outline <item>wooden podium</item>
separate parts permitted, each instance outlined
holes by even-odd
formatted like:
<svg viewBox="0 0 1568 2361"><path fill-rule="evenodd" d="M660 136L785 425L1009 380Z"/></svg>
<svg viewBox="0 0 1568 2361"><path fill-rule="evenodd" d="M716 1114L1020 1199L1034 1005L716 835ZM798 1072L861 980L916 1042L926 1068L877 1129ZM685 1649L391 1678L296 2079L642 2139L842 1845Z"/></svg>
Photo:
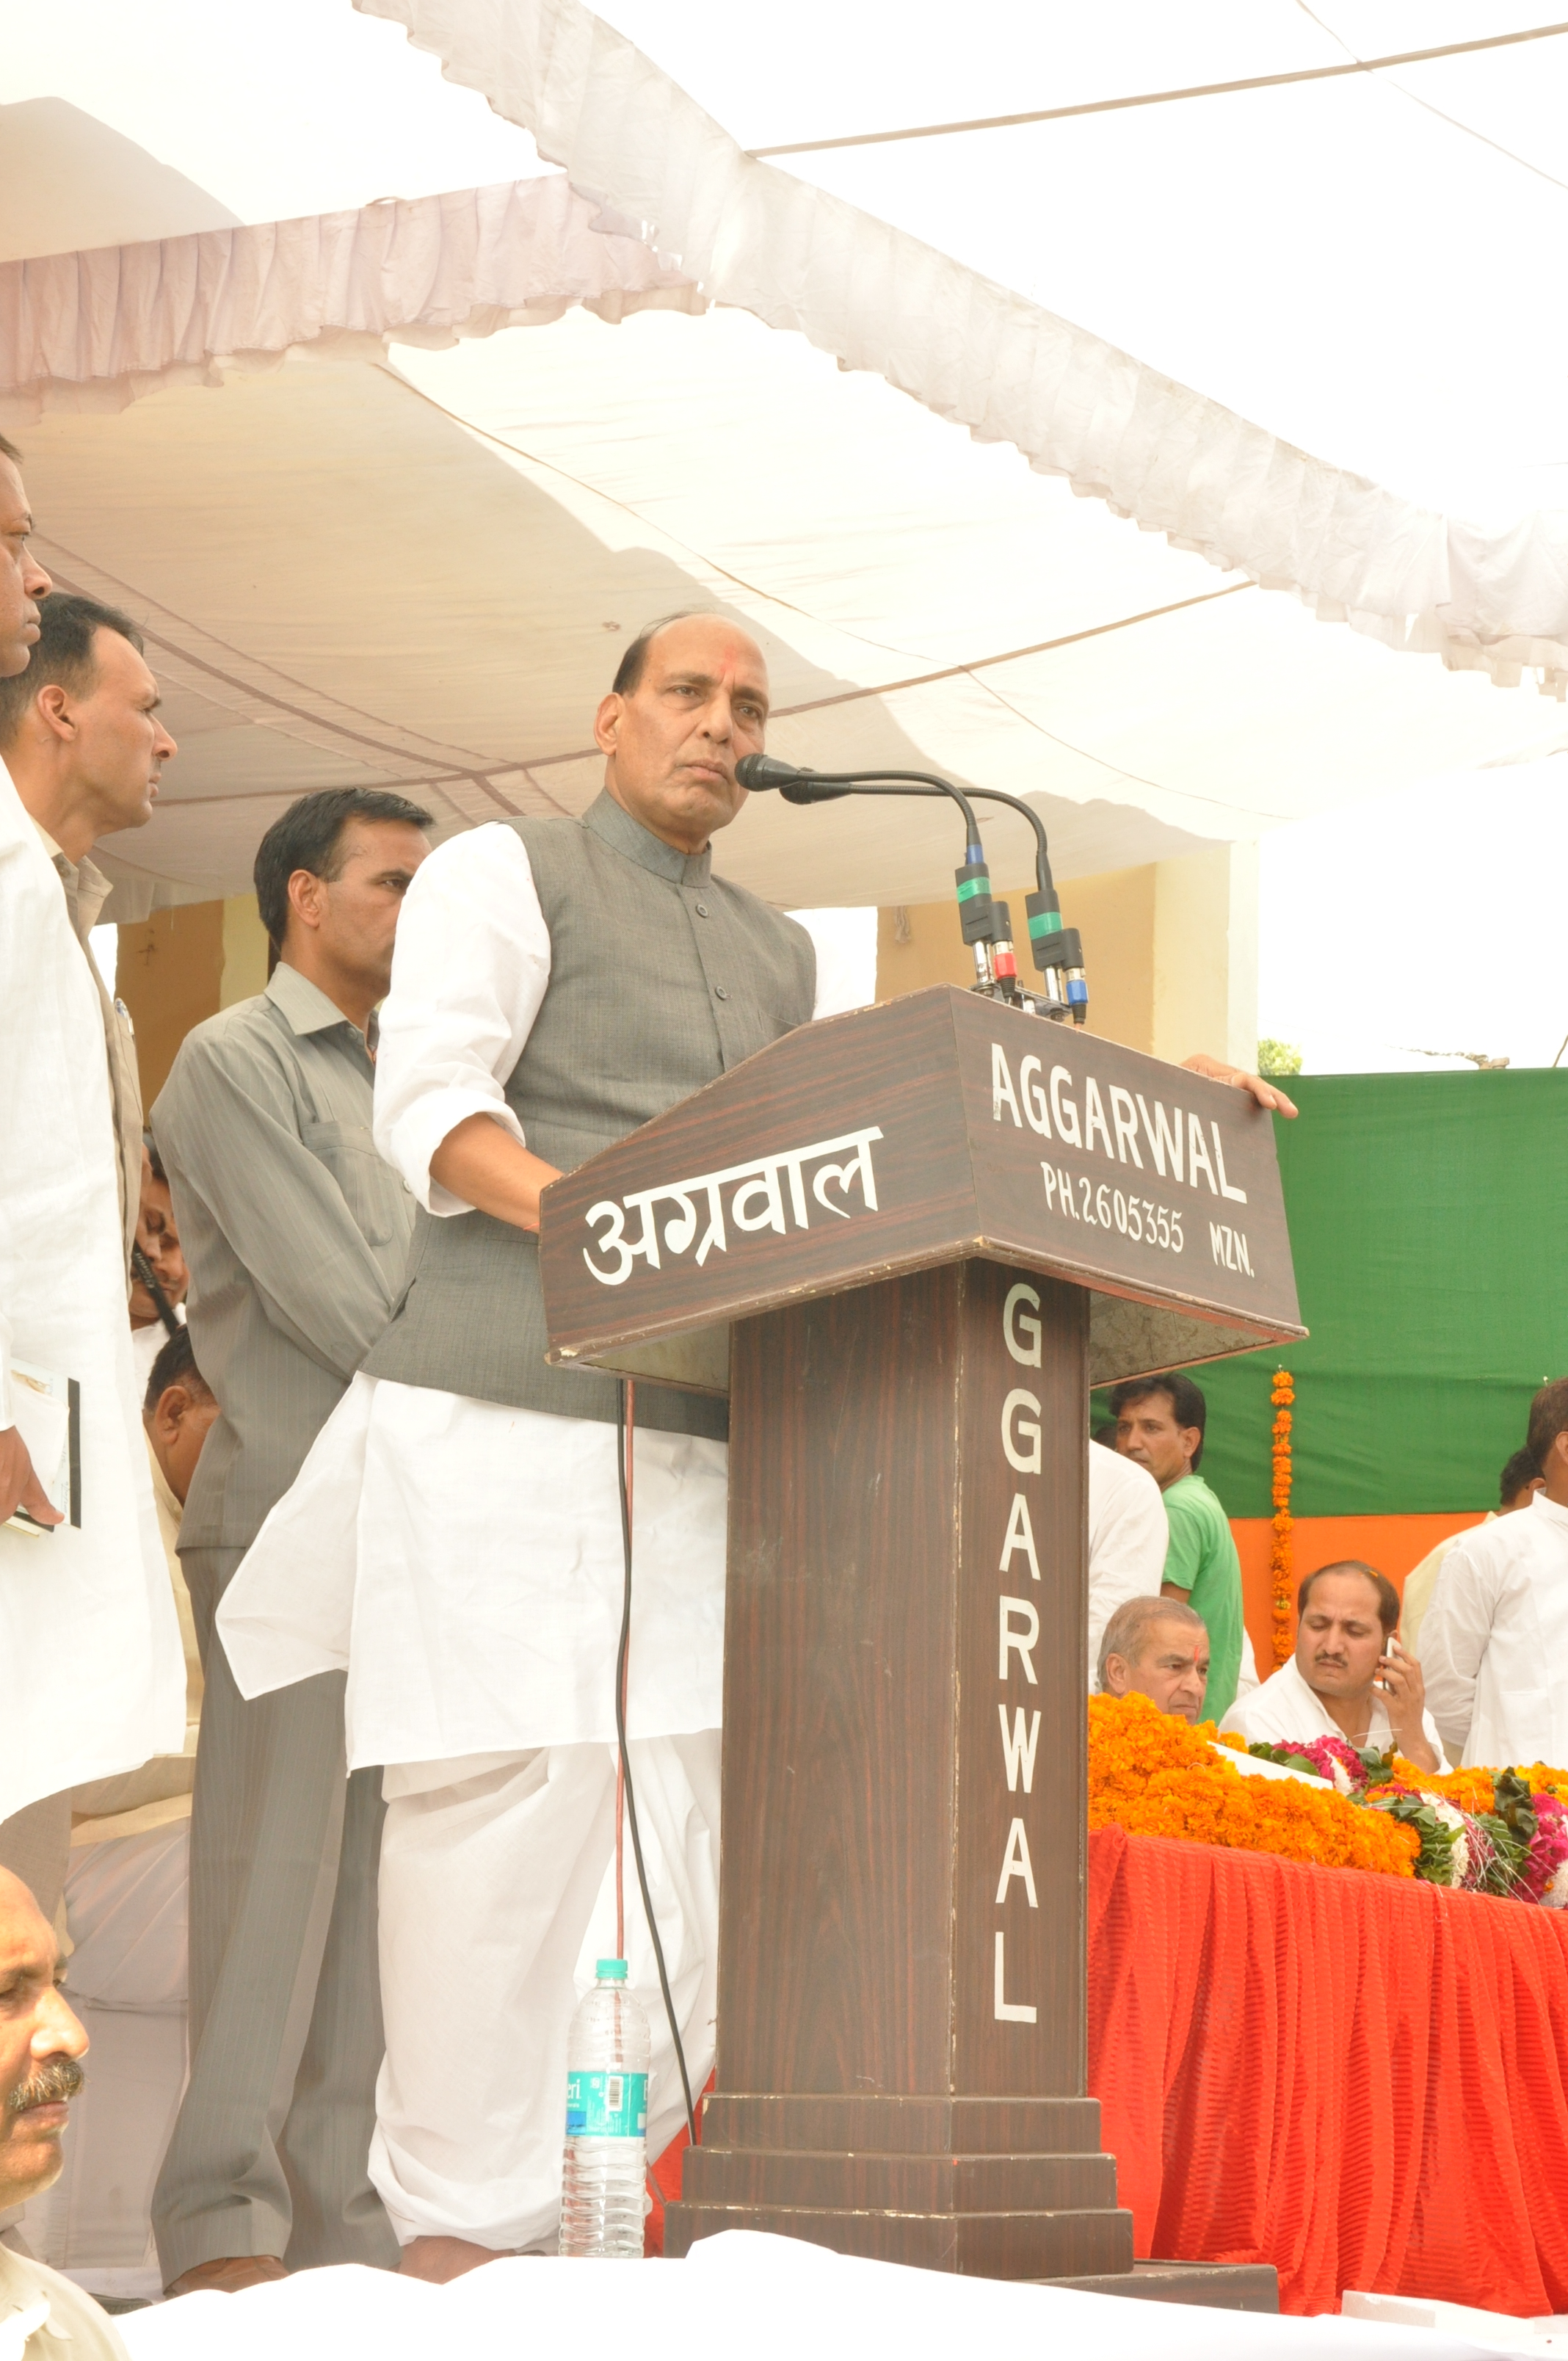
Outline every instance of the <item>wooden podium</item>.
<svg viewBox="0 0 1568 2361"><path fill-rule="evenodd" d="M945 985L792 1033L549 1189L540 1242L553 1357L730 1394L730 1466L717 2086L665 2232L668 2253L727 2226L783 2231L854 2254L996 2278L1087 2278L1132 2271L1132 2229L1085 2086L1086 1421L1089 1385L1301 1336L1269 1118L1243 1093Z"/></svg>

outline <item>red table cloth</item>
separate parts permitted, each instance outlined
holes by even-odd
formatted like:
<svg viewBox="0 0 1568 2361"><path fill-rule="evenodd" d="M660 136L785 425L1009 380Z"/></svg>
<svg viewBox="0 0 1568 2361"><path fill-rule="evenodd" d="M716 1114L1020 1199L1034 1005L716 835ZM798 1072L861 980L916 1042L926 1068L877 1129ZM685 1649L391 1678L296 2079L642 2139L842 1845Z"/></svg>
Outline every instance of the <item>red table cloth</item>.
<svg viewBox="0 0 1568 2361"><path fill-rule="evenodd" d="M1568 2310L1568 1915L1511 1901L1453 1894L1416 1882L1125 1833L1113 1826L1090 1837L1090 2091L1102 2101L1104 2146L1117 2157L1122 2203L1134 2211L1138 2256L1275 2265L1287 2312L1335 2310L1343 2289L1417 2294L1529 2316Z"/></svg>

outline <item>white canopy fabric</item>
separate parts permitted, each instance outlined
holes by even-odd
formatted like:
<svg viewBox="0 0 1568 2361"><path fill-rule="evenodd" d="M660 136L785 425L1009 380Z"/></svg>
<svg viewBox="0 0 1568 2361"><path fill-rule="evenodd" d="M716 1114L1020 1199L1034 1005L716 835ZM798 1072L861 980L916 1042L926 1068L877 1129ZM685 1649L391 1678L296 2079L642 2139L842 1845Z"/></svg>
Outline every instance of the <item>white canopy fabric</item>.
<svg viewBox="0 0 1568 2361"><path fill-rule="evenodd" d="M984 440L1011 442L1036 467L1217 565L1302 597L1321 617L1513 685L1530 665L1559 698L1568 692L1568 520L1538 517L1498 537L1432 512L1306 453L844 201L750 156L654 63L576 0L354 0L362 12L401 22L455 80L480 91L500 115L530 130L544 158L565 167L575 187L642 223L649 237L678 258L713 302L739 305L775 327L795 327L849 368L871 370Z"/></svg>
<svg viewBox="0 0 1568 2361"><path fill-rule="evenodd" d="M181 750L150 828L110 844L122 917L165 901L244 891L258 834L297 792L339 783L400 785L455 828L511 809L581 809L598 787L588 722L627 636L655 613L718 605L758 631L773 674L775 752L824 767L876 761L1028 795L1046 818L1061 878L1181 854L1473 764L1541 752L1562 730L1531 695L1495 693L1529 656L1560 689L1563 594L1546 562L1550 525L1497 542L1315 459L840 199L751 159L657 68L573 0L375 0L566 162L565 174L282 224L192 228L192 184L181 181L179 235L41 258L1 215L0 421L22 435L43 557L60 579L115 601L144 621ZM804 813L754 797L725 847L729 872L784 904L922 901L947 892L959 849L941 808L856 804ZM986 829L997 873L1023 875L1028 840L1014 820Z"/></svg>
<svg viewBox="0 0 1568 2361"><path fill-rule="evenodd" d="M271 368L291 349L308 346L315 357L380 357L391 336L414 345L487 335L510 324L544 325L576 303L610 321L652 302L696 310L705 306L693 283L633 236L613 234L563 178L554 178L263 226L222 228L156 241L0 262L0 399L14 422L53 409L116 409L176 383L220 383L226 368Z"/></svg>

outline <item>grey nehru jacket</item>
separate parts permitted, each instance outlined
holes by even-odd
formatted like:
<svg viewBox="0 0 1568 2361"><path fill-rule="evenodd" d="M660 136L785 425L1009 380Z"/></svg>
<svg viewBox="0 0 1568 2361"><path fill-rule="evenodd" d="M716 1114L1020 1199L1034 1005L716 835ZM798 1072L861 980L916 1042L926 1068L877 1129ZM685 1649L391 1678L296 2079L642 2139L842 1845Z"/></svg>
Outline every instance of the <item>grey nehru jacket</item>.
<svg viewBox="0 0 1568 2361"><path fill-rule="evenodd" d="M806 930L751 894L712 874L709 852L687 857L647 831L605 793L581 819L519 818L509 822L525 844L551 944L551 980L528 1040L504 1091L532 1151L564 1170L573 1169L813 1016L816 951ZM410 1284L396 1318L364 1363L367 1374L554 1414L614 1420L617 1387L610 1378L549 1367L535 1237L477 1210L444 1218L419 1213ZM639 1382L636 1411L640 1426L722 1436L726 1406L693 1394Z"/></svg>
<svg viewBox="0 0 1568 2361"><path fill-rule="evenodd" d="M390 1313L405 1278L414 1202L403 1181L379 1159L371 1138L372 1067L362 1035L316 987L280 962L263 994L219 1013L187 1036L151 1115L192 1279L188 1316L196 1361L221 1407L197 1467L181 1524L181 1551L249 1544L272 1505L291 1484L313 1442Z"/></svg>

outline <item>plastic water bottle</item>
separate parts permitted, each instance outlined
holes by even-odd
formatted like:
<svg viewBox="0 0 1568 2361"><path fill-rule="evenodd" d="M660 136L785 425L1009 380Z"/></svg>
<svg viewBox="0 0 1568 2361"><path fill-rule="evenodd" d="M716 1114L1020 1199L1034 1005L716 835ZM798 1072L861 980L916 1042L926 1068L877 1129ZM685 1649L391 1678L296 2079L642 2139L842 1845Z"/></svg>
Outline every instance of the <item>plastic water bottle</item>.
<svg viewBox="0 0 1568 2361"><path fill-rule="evenodd" d="M596 1962L597 1982L575 2011L567 2043L567 2101L559 2252L562 2257L640 2259L643 2252L643 2224L648 2206L644 2189L650 2033L644 2011L627 1983L627 1962L603 1958Z"/></svg>

